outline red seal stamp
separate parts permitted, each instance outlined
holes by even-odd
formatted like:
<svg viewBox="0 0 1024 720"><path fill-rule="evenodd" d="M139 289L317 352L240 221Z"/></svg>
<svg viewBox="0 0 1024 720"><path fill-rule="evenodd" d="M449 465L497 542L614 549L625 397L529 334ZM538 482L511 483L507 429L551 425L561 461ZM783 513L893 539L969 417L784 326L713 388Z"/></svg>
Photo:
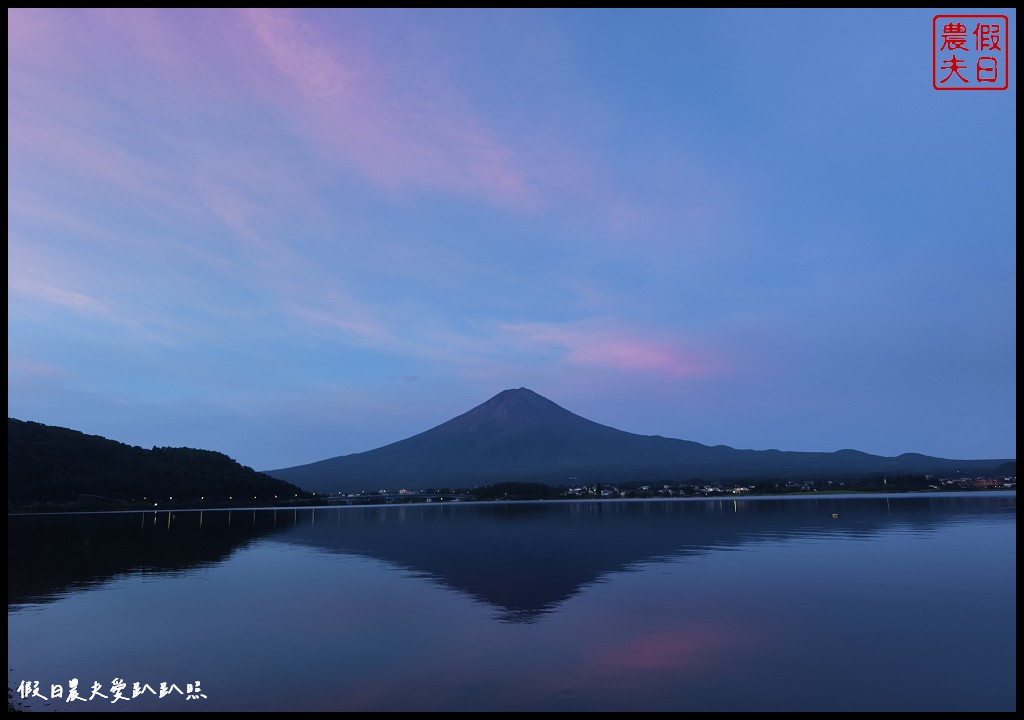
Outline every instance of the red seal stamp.
<svg viewBox="0 0 1024 720"><path fill-rule="evenodd" d="M933 87L937 90L1004 90L1008 89L1009 31L1008 17L1004 15L936 15L933 19Z"/></svg>

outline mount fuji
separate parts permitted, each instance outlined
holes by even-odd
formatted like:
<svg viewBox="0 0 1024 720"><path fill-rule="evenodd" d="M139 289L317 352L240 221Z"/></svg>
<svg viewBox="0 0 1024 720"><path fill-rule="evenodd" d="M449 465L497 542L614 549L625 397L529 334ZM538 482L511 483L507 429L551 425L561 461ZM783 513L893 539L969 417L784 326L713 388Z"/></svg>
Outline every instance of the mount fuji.
<svg viewBox="0 0 1024 720"><path fill-rule="evenodd" d="M525 388L505 390L467 412L422 433L370 451L340 456L293 467L263 472L316 493L348 493L365 491L438 488L473 488L507 481L540 482L555 486L599 483L837 479L867 476L878 473L949 474L962 473L985 474L1012 460L952 460L909 453L894 457L877 456L849 449L829 453L736 449L723 445L709 446L686 440L635 434L590 421Z"/></svg>

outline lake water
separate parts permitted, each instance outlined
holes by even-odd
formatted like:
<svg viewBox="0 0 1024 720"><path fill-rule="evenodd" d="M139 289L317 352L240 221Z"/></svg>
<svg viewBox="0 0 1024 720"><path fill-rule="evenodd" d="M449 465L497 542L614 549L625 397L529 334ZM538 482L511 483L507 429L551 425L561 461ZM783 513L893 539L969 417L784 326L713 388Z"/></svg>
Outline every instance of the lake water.
<svg viewBox="0 0 1024 720"><path fill-rule="evenodd" d="M9 517L8 687L38 688L38 696L14 699L37 711L1016 711L1016 572L1015 493L958 494L639 501L431 504L279 510L191 511ZM68 701L73 678L81 700Z"/></svg>

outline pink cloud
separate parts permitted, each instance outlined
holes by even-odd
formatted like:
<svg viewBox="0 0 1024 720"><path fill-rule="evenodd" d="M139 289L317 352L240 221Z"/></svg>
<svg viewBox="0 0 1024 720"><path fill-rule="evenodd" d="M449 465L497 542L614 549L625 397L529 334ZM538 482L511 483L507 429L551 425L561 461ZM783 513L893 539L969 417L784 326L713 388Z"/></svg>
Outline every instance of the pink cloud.
<svg viewBox="0 0 1024 720"><path fill-rule="evenodd" d="M160 190L174 203L190 182L167 182L166 175L203 172L205 158L221 149L204 145L205 134L162 133L152 118L179 118L203 128L207 117L218 120L245 112L260 118L251 131L284 121L291 126L290 143L307 144L329 163L352 169L398 200L407 191L439 191L483 200L505 207L533 209L538 197L521 165L523 156L493 130L443 71L415 50L384 54L373 45L382 42L379 30L360 31L367 23L359 12L336 11L331 34L297 10L88 10L9 10L9 80L9 144L28 158L46 157L56 164L152 197ZM133 138L160 155L140 158L138 149L114 141L118 137Z"/></svg>
<svg viewBox="0 0 1024 720"><path fill-rule="evenodd" d="M592 322L570 324L530 323L503 325L502 330L512 336L519 345L535 352L552 352L561 354L566 362L573 365L592 366L654 374L673 377L704 377L722 372L723 364L708 353L685 347L679 340L654 339L636 334L613 325L604 325Z"/></svg>
<svg viewBox="0 0 1024 720"><path fill-rule="evenodd" d="M8 60L15 58L31 59L34 63L49 63L54 59L51 53L55 48L66 47L69 38L74 32L74 23L72 18L66 11L48 8L8 8Z"/></svg>
<svg viewBox="0 0 1024 720"><path fill-rule="evenodd" d="M15 69L11 76L17 79L24 75L65 84L66 90L77 90L86 95L100 87L114 91L128 102L173 94L178 113L194 104L201 104L212 96L226 97L238 94L241 79L240 70L231 57L238 20L234 10L209 9L197 10L130 8L34 9L8 9L8 59Z"/></svg>
<svg viewBox="0 0 1024 720"><path fill-rule="evenodd" d="M248 48L256 64L274 69L280 84L262 83L278 106L284 107L316 137L386 190L400 192L405 188L436 189L481 197L504 206L531 206L537 201L525 175L516 165L514 151L499 138L441 74L429 70L412 55L385 63L351 30L341 39L329 38L293 10L253 9L243 13L256 43Z"/></svg>
<svg viewBox="0 0 1024 720"><path fill-rule="evenodd" d="M589 222L614 235L634 237L645 230L652 212L647 202L634 202L621 193L606 168L572 138L541 123L502 132L458 85L459 57L426 29L416 28L417 43L391 42L390 35L409 31L399 14L386 19L365 11L332 11L328 28L312 14L283 9L136 10L9 10L9 79L16 92L9 92L9 144L64 156L62 161L138 192L173 194L191 184L167 181L166 174L202 171L204 158L218 149L204 145L204 132L151 137L161 131L150 124L154 117L181 119L197 129L243 112L255 118L250 130L277 128L282 120L292 128L286 143L307 144L329 162L352 170L400 202L408 191L452 194L523 211L534 211L543 204L588 207ZM164 151L148 169L133 149L108 140L121 122L128 136ZM31 112L11 110L31 97ZM135 128L129 112L146 112Z"/></svg>
<svg viewBox="0 0 1024 720"><path fill-rule="evenodd" d="M173 91L179 111L212 98L223 100L238 93L239 69L230 57L231 39L238 28L238 19L234 10L214 8L189 10L140 8L125 9L115 8L89 10L89 19L106 40L104 52L118 57L125 69L141 69L148 78L157 78L162 92ZM152 87L133 85L134 92L150 92Z"/></svg>

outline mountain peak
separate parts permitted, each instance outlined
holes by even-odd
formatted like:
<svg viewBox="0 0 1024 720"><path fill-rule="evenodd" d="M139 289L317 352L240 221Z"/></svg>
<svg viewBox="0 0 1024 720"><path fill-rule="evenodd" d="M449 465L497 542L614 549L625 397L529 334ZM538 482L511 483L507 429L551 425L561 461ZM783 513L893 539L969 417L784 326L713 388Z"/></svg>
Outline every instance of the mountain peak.
<svg viewBox="0 0 1024 720"><path fill-rule="evenodd" d="M516 389L508 389L502 391L483 404L486 405L493 403L518 402L532 402L537 401L552 402L537 393L525 387L521 387Z"/></svg>
<svg viewBox="0 0 1024 720"><path fill-rule="evenodd" d="M568 418L577 418L573 414L537 393L524 387L505 390L451 422L462 420L473 425L483 422L498 420L503 423L512 422L546 425L552 422L563 422ZM581 418L576 419L587 422Z"/></svg>
<svg viewBox="0 0 1024 720"><path fill-rule="evenodd" d="M520 387L513 389L507 389L502 391L493 397L492 400L497 400L501 398L522 397L530 397L528 396L543 397L533 391L524 387Z"/></svg>

